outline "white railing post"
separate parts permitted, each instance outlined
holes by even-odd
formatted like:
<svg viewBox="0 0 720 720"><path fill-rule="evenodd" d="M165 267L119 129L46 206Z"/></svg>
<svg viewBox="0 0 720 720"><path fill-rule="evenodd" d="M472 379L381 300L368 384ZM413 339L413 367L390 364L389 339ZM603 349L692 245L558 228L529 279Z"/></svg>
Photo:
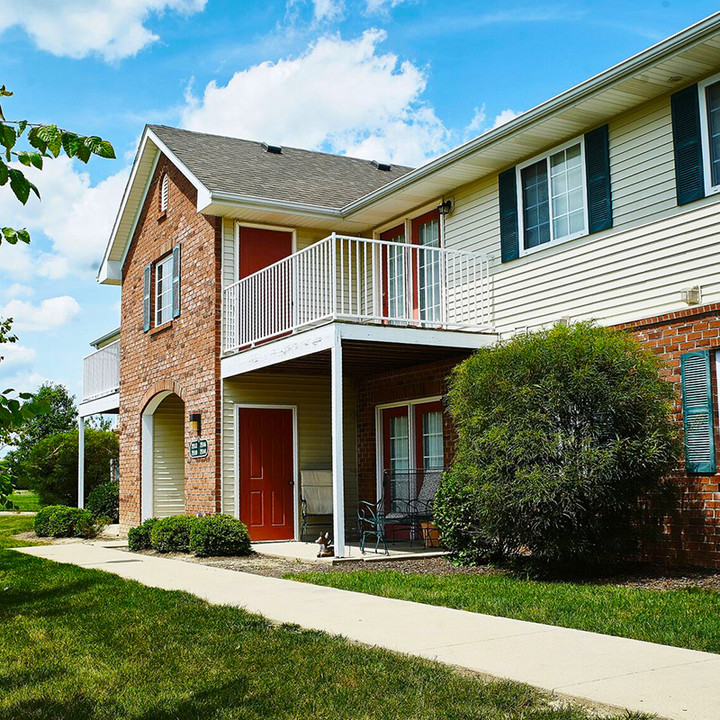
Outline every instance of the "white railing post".
<svg viewBox="0 0 720 720"><path fill-rule="evenodd" d="M331 252L330 256L331 260L331 279L330 290L331 297L330 314L334 320L337 316L337 274L338 270L337 265L337 236L334 231L331 235ZM344 271L343 268L340 268L341 276Z"/></svg>

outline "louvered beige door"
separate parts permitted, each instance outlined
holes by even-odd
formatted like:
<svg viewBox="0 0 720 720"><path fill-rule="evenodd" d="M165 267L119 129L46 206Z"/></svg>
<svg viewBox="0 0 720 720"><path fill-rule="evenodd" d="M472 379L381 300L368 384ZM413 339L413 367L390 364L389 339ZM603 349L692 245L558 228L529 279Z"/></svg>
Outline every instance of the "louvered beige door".
<svg viewBox="0 0 720 720"><path fill-rule="evenodd" d="M156 518L185 513L184 483L184 403L175 395L169 395L159 406L154 415L153 472L153 514Z"/></svg>

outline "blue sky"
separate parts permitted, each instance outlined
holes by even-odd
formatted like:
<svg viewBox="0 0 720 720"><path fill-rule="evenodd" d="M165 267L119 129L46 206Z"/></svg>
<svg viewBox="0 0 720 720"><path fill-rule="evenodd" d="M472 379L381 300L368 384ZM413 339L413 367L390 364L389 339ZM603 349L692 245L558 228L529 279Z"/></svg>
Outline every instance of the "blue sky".
<svg viewBox="0 0 720 720"><path fill-rule="evenodd" d="M633 2L526 2L406 0L299 0L252 2L240 0L3 0L0 10L1 80L16 95L2 104L7 118L53 122L77 132L100 135L114 143L117 161L93 159L87 167L73 161L53 161L36 180L44 199L21 209L5 189L0 194L0 224L29 228L34 239L29 249L0 245L0 316L13 316L20 341L0 365L0 386L32 391L45 379L62 383L78 396L81 390L82 362L90 341L119 325L119 289L95 284L94 277L144 123L157 123L408 164L418 164L572 86L716 11L712 1L640 0Z"/></svg>

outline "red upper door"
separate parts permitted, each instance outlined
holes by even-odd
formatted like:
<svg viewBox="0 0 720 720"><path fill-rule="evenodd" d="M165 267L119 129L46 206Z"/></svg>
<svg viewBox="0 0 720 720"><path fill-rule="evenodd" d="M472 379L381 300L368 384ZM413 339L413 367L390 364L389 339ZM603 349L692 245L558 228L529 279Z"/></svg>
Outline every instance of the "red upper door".
<svg viewBox="0 0 720 720"><path fill-rule="evenodd" d="M381 248L382 278L382 309L383 317L387 319L403 318L406 314L406 262L403 248L382 244ZM401 224L381 234L379 239L396 243L405 243L405 226Z"/></svg>
<svg viewBox="0 0 720 720"><path fill-rule="evenodd" d="M287 257L292 253L292 233L249 227L239 227L239 278L243 278Z"/></svg>
<svg viewBox="0 0 720 720"><path fill-rule="evenodd" d="M240 449L239 470L240 519L247 525L251 540L286 540L294 538L294 491L293 432L292 409L239 408L239 445Z"/></svg>
<svg viewBox="0 0 720 720"><path fill-rule="evenodd" d="M412 244L421 247L414 251L412 267L413 305L413 313L414 317L427 322L433 323L441 321L441 266L439 253L429 248L440 248L441 244L440 235L440 217L437 210L433 210L412 220Z"/></svg>

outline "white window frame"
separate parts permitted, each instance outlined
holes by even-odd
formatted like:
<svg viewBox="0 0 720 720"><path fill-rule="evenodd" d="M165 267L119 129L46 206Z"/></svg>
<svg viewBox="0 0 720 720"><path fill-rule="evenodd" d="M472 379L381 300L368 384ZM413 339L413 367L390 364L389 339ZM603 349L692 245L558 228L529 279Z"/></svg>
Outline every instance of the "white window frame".
<svg viewBox="0 0 720 720"><path fill-rule="evenodd" d="M579 136L532 158L516 166L516 199L518 211L519 255L521 257L589 235L589 224L587 194L587 182L585 160L585 146L584 136ZM584 228L580 231L555 239L552 209L551 174L549 164L549 158L555 154L578 144L580 145L580 156L582 179ZM525 249L523 192L522 183L522 170L542 160L545 160L547 165L548 190L549 198L550 241L531 248Z"/></svg>
<svg viewBox="0 0 720 720"><path fill-rule="evenodd" d="M417 467L415 435L415 414L413 410L414 406L434 402L442 401L442 396L432 396L423 398L388 403L375 406L376 465L376 497L380 498L383 490L384 439L383 416L383 410L398 407L406 407L408 411L408 432L409 444L408 465L411 469Z"/></svg>
<svg viewBox="0 0 720 720"><path fill-rule="evenodd" d="M712 186L711 158L706 90L708 86L713 85L720 82L720 74L717 74L698 83L699 109L700 119L701 141L703 168L704 187L706 196L714 194L720 193L720 184L716 186Z"/></svg>
<svg viewBox="0 0 720 720"><path fill-rule="evenodd" d="M158 327L167 323L173 319L172 314L172 301L173 257L172 253L155 263L153 302L153 326ZM167 304L162 306L163 311L159 320L158 315L160 307L159 303L160 299L158 291L159 284L158 279L158 274L161 267L167 269L167 274L163 270L163 282L167 284L167 290L163 289L162 296L168 298ZM165 309L167 313L166 317Z"/></svg>

